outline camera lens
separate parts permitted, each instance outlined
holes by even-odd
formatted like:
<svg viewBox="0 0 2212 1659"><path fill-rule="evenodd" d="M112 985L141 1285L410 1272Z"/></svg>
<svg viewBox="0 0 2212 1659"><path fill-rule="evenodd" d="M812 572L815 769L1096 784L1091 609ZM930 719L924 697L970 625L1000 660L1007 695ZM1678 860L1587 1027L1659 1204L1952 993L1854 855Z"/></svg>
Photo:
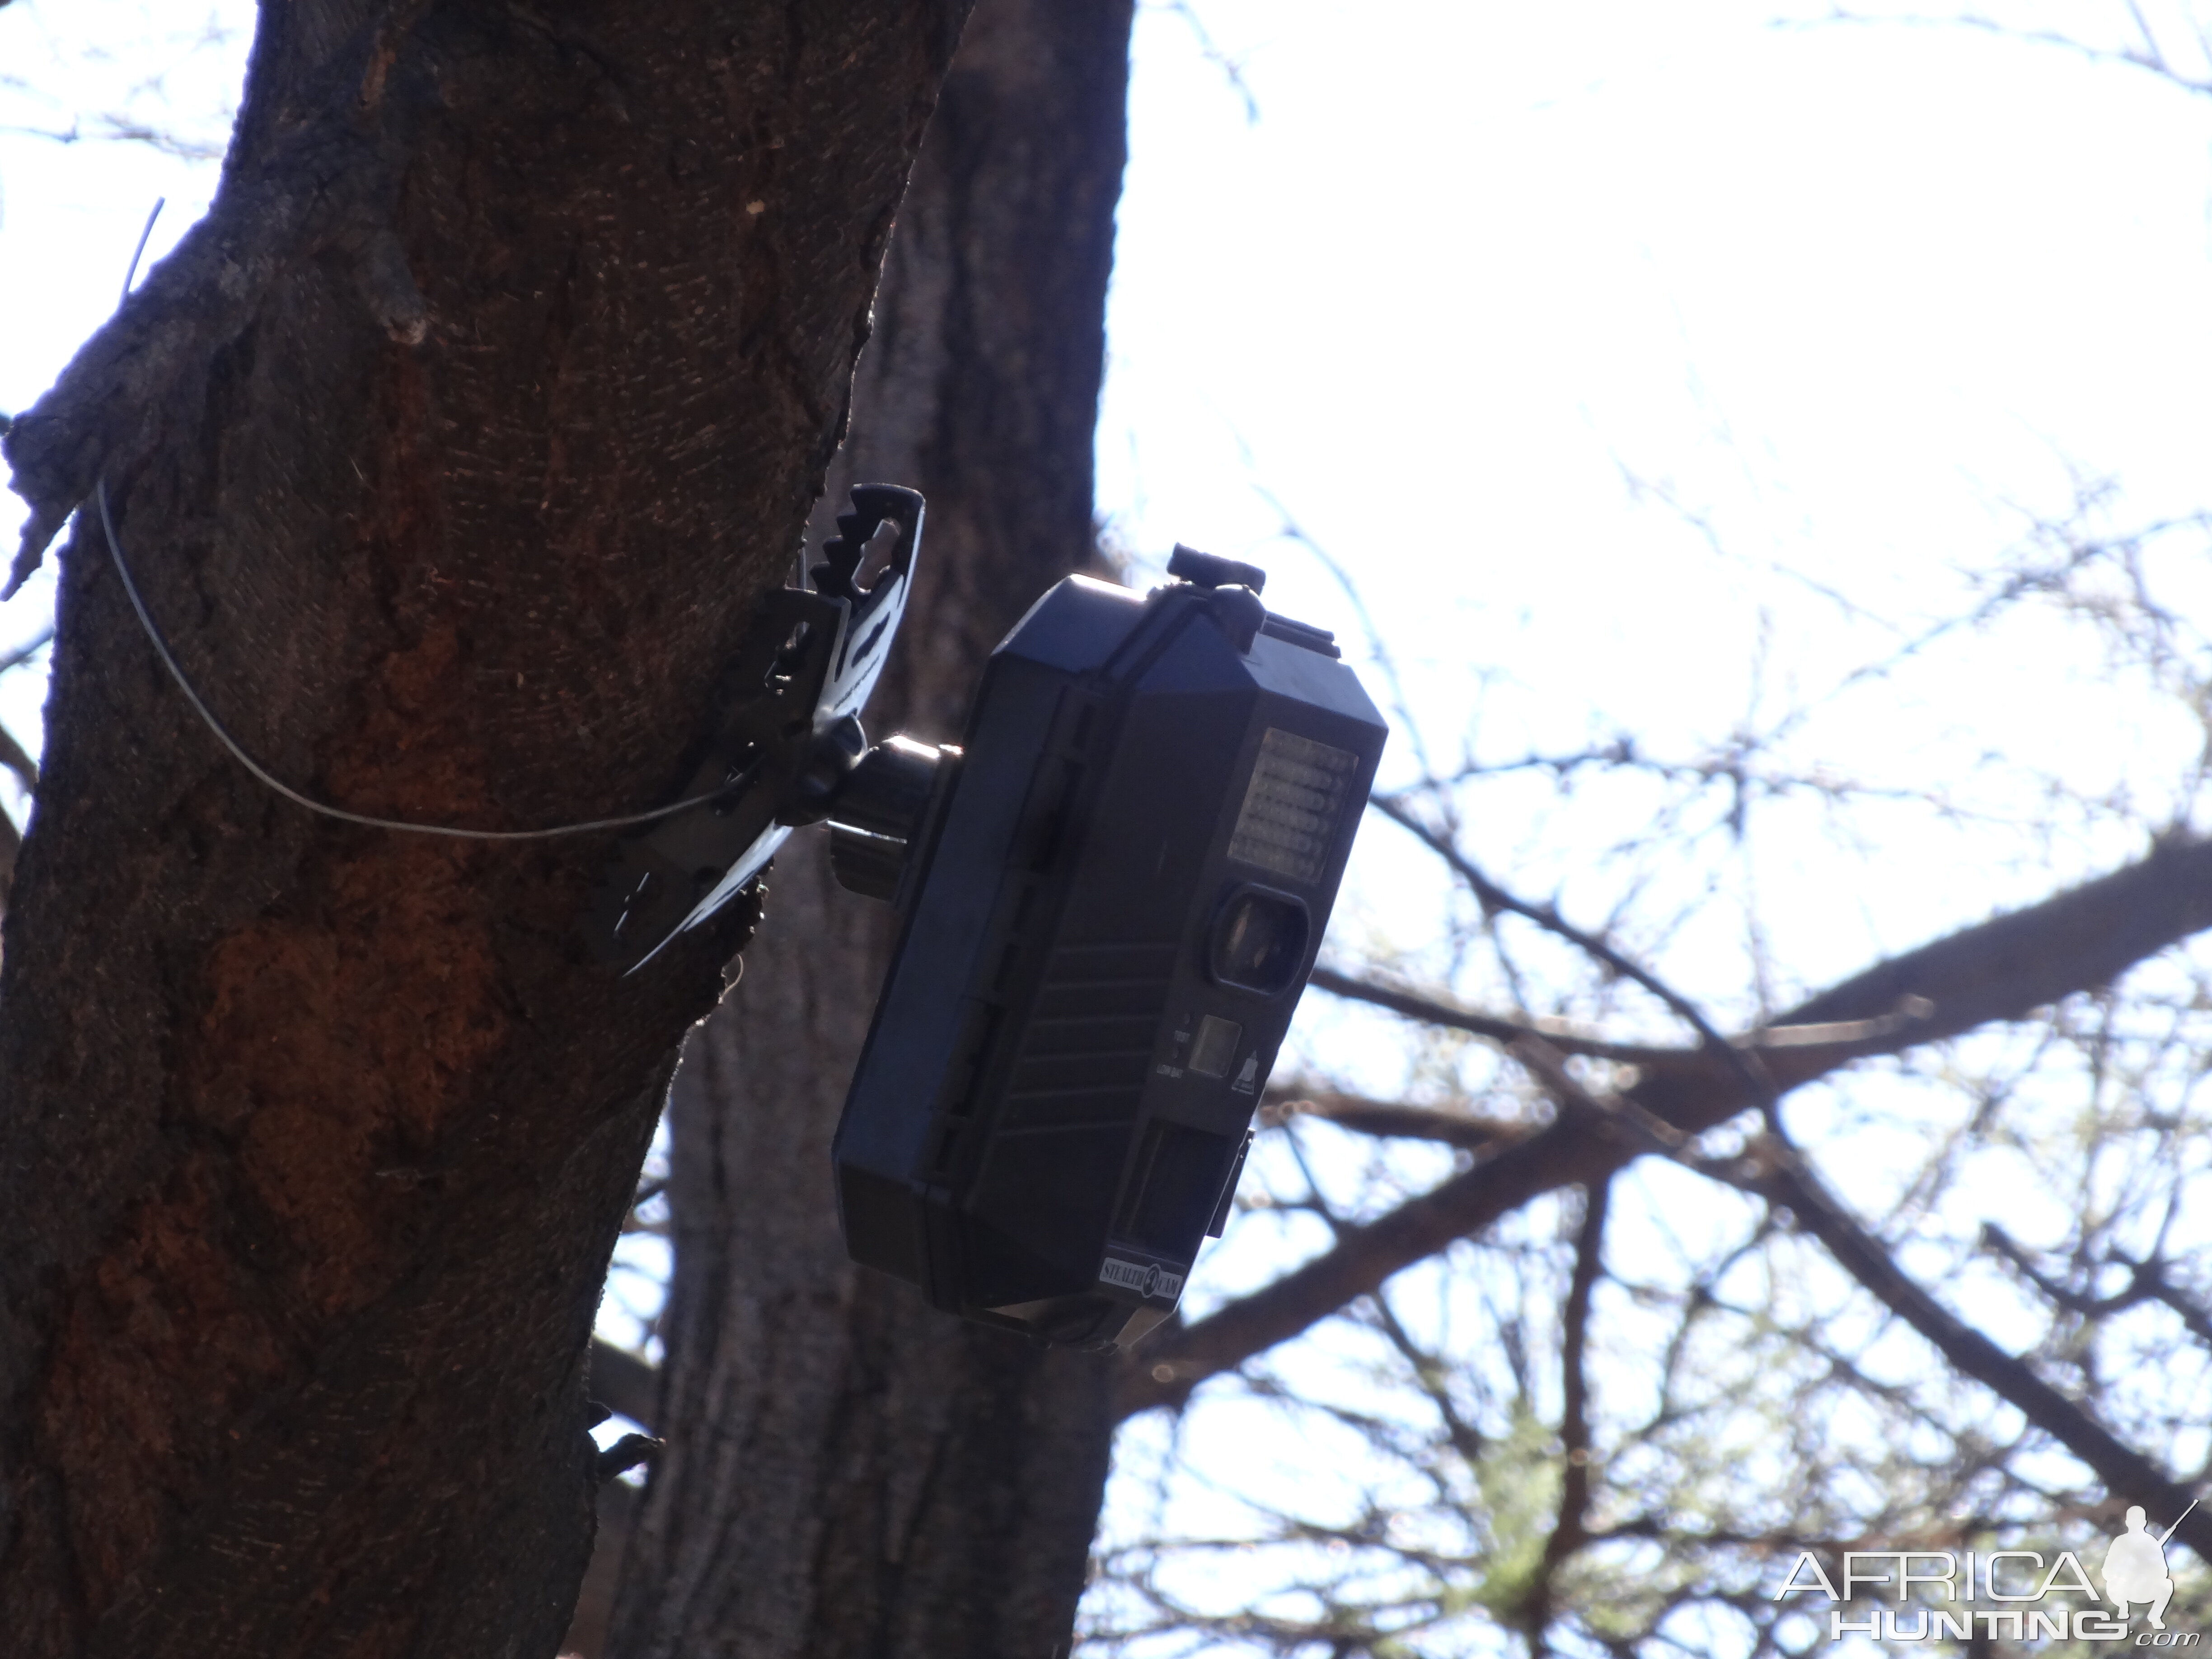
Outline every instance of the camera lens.
<svg viewBox="0 0 2212 1659"><path fill-rule="evenodd" d="M1303 965L1311 926L1305 906L1297 897L1253 886L1235 891L1222 909L1212 931L1209 963L1212 976L1220 983L1271 997L1292 987Z"/></svg>

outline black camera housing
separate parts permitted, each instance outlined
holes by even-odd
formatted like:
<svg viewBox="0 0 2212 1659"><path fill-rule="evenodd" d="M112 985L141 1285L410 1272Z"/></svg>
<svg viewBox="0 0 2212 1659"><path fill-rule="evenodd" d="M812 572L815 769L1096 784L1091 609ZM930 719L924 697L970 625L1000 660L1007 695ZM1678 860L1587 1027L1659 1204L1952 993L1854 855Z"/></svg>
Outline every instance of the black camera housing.
<svg viewBox="0 0 2212 1659"><path fill-rule="evenodd" d="M833 830L843 868L901 905L904 925L834 1143L840 1221L855 1260L919 1285L937 1307L1062 1343L1126 1346L1173 1311L1203 1237L1219 1234L1241 1170L1255 1109L1318 949L1384 742L1385 724L1326 634L1266 612L1250 568L1180 552L1175 568L1200 577L1143 595L1077 576L1050 589L993 653L959 750L945 750L908 847L882 833L889 821Z"/></svg>

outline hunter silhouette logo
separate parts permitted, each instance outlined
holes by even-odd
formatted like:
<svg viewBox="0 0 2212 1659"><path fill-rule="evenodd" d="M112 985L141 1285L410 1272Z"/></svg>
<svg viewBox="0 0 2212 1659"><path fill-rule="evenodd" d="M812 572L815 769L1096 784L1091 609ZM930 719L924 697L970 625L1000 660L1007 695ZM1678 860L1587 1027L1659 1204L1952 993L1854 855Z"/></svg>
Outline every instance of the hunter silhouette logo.
<svg viewBox="0 0 2212 1659"><path fill-rule="evenodd" d="M2202 1640L2199 1632L2168 1632L2163 1616L2175 1591L2165 1557L2165 1546L2197 1504L2193 1501L2164 1532L2151 1532L2144 1508L2132 1505L2125 1513L2125 1528L2107 1545L2095 1583L2071 1550L2048 1560L2042 1552L2014 1549L1988 1551L1869 1550L1843 1552L1838 1584L1814 1552L1802 1552L1773 1599L1818 1593L1829 1601L1829 1640L1857 1634L1881 1642L2068 1640L2130 1641L2130 1620L2136 1607L2144 1609L2146 1628L2133 1637L2130 1646L2195 1647ZM1860 1602L1863 1616L1847 1616L1846 1604ZM2088 1605L2071 1605L2053 1596L2083 1598Z"/></svg>
<svg viewBox="0 0 2212 1659"><path fill-rule="evenodd" d="M2125 1512L2126 1530L2113 1539L2106 1553L2101 1574L2107 1596L2123 1621L2130 1618L2130 1603L2142 1602L2148 1607L2148 1624L2153 1630L2165 1630L2162 1615L2174 1592L2165 1559L2164 1545L2196 1504L2195 1501L2162 1534L2153 1536L2148 1531L2145 1509L2133 1505Z"/></svg>

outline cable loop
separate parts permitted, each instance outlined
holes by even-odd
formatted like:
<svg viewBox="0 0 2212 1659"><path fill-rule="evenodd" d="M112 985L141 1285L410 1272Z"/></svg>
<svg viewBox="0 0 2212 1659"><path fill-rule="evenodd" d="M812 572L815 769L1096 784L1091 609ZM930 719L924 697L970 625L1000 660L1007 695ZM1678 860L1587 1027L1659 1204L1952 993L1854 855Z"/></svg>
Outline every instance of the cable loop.
<svg viewBox="0 0 2212 1659"><path fill-rule="evenodd" d="M108 550L133 609L156 653L194 710L234 757L264 786L307 811L345 822L387 830L486 842L526 842L626 828L651 823L721 798L741 786L744 780L647 811L528 830L488 831L361 814L315 799L283 782L256 761L204 702L185 674L152 617L131 572L112 521L103 476L95 482L95 496ZM166 198L156 198L131 258L118 307L130 297L136 271Z"/></svg>
<svg viewBox="0 0 2212 1659"><path fill-rule="evenodd" d="M131 604L156 653L194 710L231 755L264 786L307 811L348 823L387 830L486 842L533 841L643 825L721 798L735 785L702 793L647 811L526 830L492 831L382 817L355 812L307 796L276 778L252 757L203 700L183 672L149 612L130 570L113 525L103 477L95 483L95 497L107 546Z"/></svg>

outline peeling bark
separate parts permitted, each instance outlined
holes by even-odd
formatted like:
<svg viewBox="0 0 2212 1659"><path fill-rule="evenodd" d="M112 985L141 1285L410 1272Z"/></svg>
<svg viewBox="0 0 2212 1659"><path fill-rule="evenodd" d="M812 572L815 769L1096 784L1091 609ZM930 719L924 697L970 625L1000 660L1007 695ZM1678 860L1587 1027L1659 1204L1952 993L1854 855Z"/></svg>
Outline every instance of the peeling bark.
<svg viewBox="0 0 2212 1659"><path fill-rule="evenodd" d="M20 1656L550 1654L590 1552L593 1452L584 1431L584 1349L605 1266L684 1029L712 1006L750 908L620 984L587 961L574 926L608 838L496 846L394 835L316 819L268 793L222 752L161 674L86 514L64 550L44 777L9 908L0 1002L0 1626ZM103 476L142 587L203 695L279 776L356 811L488 829L529 828L656 805L682 782L707 691L761 591L781 580L835 446L890 221L966 9L957 0L782 9L673 0L623 8L310 0L265 9L217 204L6 439L17 489L33 506L18 575Z"/></svg>

